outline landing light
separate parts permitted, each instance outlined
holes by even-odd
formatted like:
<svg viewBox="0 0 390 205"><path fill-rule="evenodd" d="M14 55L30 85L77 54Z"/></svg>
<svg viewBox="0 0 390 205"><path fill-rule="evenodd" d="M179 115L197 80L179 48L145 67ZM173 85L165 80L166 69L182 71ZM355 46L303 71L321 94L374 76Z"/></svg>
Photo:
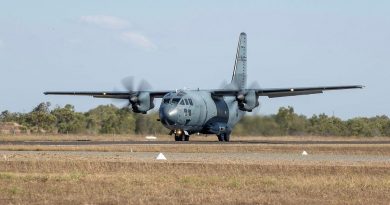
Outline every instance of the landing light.
<svg viewBox="0 0 390 205"><path fill-rule="evenodd" d="M168 113L169 115L173 115L177 113L177 109L175 109L173 110Z"/></svg>

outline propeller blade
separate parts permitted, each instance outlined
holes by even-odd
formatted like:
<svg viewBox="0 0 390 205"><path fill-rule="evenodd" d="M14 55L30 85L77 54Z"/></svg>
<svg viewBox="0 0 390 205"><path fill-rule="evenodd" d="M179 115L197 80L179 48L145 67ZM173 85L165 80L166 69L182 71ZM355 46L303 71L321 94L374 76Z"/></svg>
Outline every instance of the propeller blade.
<svg viewBox="0 0 390 205"><path fill-rule="evenodd" d="M257 81L254 81L250 84L249 89L260 89L261 87Z"/></svg>
<svg viewBox="0 0 390 205"><path fill-rule="evenodd" d="M114 104L121 108L128 108L130 104L129 105L129 100L127 99L123 99L111 98L111 100L113 103ZM122 91L124 90L121 90L116 87L114 87L113 91L115 92Z"/></svg>
<svg viewBox="0 0 390 205"><path fill-rule="evenodd" d="M252 113L254 114L252 115L259 116L260 114L260 106L257 106L257 107L253 109Z"/></svg>
<svg viewBox="0 0 390 205"><path fill-rule="evenodd" d="M151 90L151 86L152 87L146 80L142 79L138 87L138 91L146 91Z"/></svg>
<svg viewBox="0 0 390 205"><path fill-rule="evenodd" d="M238 86L234 83L230 83L228 84L224 87L225 89L240 90Z"/></svg>
<svg viewBox="0 0 390 205"><path fill-rule="evenodd" d="M126 77L121 81L124 88L126 88L126 90L130 92L130 91L134 91L134 77L132 76L128 76L130 77Z"/></svg>
<svg viewBox="0 0 390 205"><path fill-rule="evenodd" d="M228 82L224 79L221 83L219 87L220 89L224 89L228 86Z"/></svg>

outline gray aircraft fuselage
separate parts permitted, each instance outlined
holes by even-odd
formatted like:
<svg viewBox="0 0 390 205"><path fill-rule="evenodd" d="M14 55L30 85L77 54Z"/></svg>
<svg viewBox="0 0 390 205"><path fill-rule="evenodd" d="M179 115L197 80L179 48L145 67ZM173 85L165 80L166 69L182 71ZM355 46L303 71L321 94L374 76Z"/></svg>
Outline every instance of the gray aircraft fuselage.
<svg viewBox="0 0 390 205"><path fill-rule="evenodd" d="M166 94L163 98L159 110L160 120L165 127L171 130L181 130L186 131L190 134L196 133L211 134L215 134L219 135L225 133L230 133L236 123L243 117L245 112L240 110L235 97L213 97L208 91L180 91Z"/></svg>

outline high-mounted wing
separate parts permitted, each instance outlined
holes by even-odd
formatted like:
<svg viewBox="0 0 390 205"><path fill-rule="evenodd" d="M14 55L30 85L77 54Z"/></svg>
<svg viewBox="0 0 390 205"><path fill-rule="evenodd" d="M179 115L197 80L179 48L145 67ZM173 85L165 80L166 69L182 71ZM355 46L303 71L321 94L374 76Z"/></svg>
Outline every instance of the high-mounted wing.
<svg viewBox="0 0 390 205"><path fill-rule="evenodd" d="M283 97L292 96L303 95L316 94L323 93L323 91L339 90L350 89L360 89L364 87L365 86L359 85L352 85L348 86L334 86L316 87L296 88L291 88L271 89L262 89L256 90L256 94L259 96L267 96L270 98Z"/></svg>
<svg viewBox="0 0 390 205"><path fill-rule="evenodd" d="M81 92L77 91L67 91L63 92L53 91L48 91L43 93L46 95L65 95L86 96L91 96L97 98L104 98L125 99L130 99L130 97L136 95L140 93L149 93L151 97L156 98L161 98L166 94L170 92L175 92L173 91L132 91L128 92L124 91L118 91L112 92L114 91L106 91L108 92L102 91L95 91L91 92L85 91Z"/></svg>
<svg viewBox="0 0 390 205"><path fill-rule="evenodd" d="M283 97L302 95L316 94L323 93L323 91L339 90L348 89L360 89L364 87L365 86L359 85L349 85L347 86L333 86L315 87L291 88L259 89L234 90L213 90L212 93L213 95L222 96L237 96L243 92L248 91L255 91L256 95L259 96L266 96L270 98Z"/></svg>
<svg viewBox="0 0 390 205"><path fill-rule="evenodd" d="M114 92L110 91L106 92L102 91L98 92L74 92L76 91L69 92L65 92L49 91L43 93L46 95L64 95L87 96L91 96L97 98L106 98L121 99L128 100L129 102L128 106L131 106L133 111L137 113L142 113L146 114L150 110L154 108L153 98L162 98L166 94L174 91L127 91L129 92L124 91Z"/></svg>

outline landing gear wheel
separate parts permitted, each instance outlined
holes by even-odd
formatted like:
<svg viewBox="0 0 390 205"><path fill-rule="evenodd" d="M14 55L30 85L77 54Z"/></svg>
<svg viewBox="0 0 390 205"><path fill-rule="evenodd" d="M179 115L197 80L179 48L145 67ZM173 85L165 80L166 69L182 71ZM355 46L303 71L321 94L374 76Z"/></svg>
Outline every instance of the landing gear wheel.
<svg viewBox="0 0 390 205"><path fill-rule="evenodd" d="M185 135L184 137L184 141L189 141L189 137L191 137L189 135Z"/></svg>
<svg viewBox="0 0 390 205"><path fill-rule="evenodd" d="M230 134L221 134L216 136L218 137L218 140L222 142L223 141L229 142L230 140Z"/></svg>
<svg viewBox="0 0 390 205"><path fill-rule="evenodd" d="M222 133L221 135L217 135L218 139L220 142L224 141L224 137Z"/></svg>
<svg viewBox="0 0 390 205"><path fill-rule="evenodd" d="M230 135L229 134L225 134L224 139L224 141L229 142L230 140Z"/></svg>
<svg viewBox="0 0 390 205"><path fill-rule="evenodd" d="M183 136L179 135L175 135L175 141L183 141Z"/></svg>

